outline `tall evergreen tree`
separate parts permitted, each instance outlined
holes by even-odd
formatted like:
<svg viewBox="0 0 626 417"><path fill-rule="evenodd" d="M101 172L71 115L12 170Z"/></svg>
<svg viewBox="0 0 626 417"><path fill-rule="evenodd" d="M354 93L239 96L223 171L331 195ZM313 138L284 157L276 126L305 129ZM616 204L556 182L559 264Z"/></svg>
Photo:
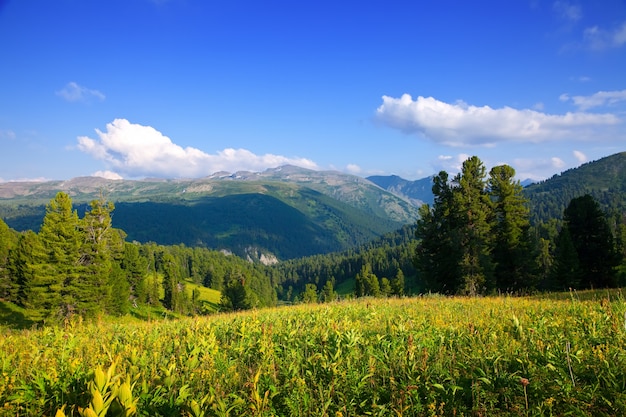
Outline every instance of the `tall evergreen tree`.
<svg viewBox="0 0 626 417"><path fill-rule="evenodd" d="M0 298L8 301L15 302L16 300L18 289L18 285L15 279L10 272L10 254L17 245L18 237L17 233L11 229L9 227L1 218L0 220Z"/></svg>
<svg viewBox="0 0 626 417"><path fill-rule="evenodd" d="M548 290L559 291L563 291L569 289L576 289L580 288L583 276L577 251L571 237L569 228L563 227L558 235L556 245L552 266L548 277L548 281L545 286Z"/></svg>
<svg viewBox="0 0 626 417"><path fill-rule="evenodd" d="M38 284L35 278L35 262L34 255L40 242L37 234L30 230L20 234L16 246L10 253L9 266L9 272L13 279L17 285L17 293L14 302L19 305L29 310L30 318L36 321L42 321L48 314L47 308L36 312L37 300L34 299L38 293L31 289Z"/></svg>
<svg viewBox="0 0 626 417"><path fill-rule="evenodd" d="M114 208L113 204L100 199L91 201L89 209L80 223L83 240L80 250L80 263L82 267L79 279L74 284L73 289L79 311L86 316L91 316L104 312L112 296L113 289L110 282L113 265L121 255L123 246L123 241L118 233L111 226L111 213ZM128 294L115 295L128 298Z"/></svg>
<svg viewBox="0 0 626 417"><path fill-rule="evenodd" d="M392 294L398 296L403 296L405 291L405 279L404 274L402 270L398 268L396 275L391 281L391 286Z"/></svg>
<svg viewBox="0 0 626 417"><path fill-rule="evenodd" d="M33 279L28 289L31 293L28 297L41 318L61 319L79 312L76 287L80 280L81 266L79 262L82 239L79 229L79 219L77 213L72 207L72 201L67 193L59 192L47 206L42 225L38 235L41 244L34 247Z"/></svg>
<svg viewBox="0 0 626 417"><path fill-rule="evenodd" d="M231 270L226 278L225 288L222 292L220 304L221 308L226 311L236 311L248 309L252 307L249 290L246 286L245 278L241 272L235 270Z"/></svg>
<svg viewBox="0 0 626 417"><path fill-rule="evenodd" d="M478 157L474 156L464 161L461 172L452 180L455 185L454 199L459 231L461 256L460 269L461 284L458 289L462 294L475 295L483 292L492 285L493 268L490 251L491 250L489 217L491 210L490 198L486 192L486 169Z"/></svg>
<svg viewBox="0 0 626 417"><path fill-rule="evenodd" d="M141 256L138 245L134 243L126 242L124 244L124 252L120 263L121 267L125 274L130 287L131 299L134 302L145 303L147 300L147 291L146 276L148 267L148 263L147 259Z"/></svg>
<svg viewBox="0 0 626 417"><path fill-rule="evenodd" d="M170 310L177 312L184 312L186 307L184 301L185 301L184 286L181 280L174 257L168 253L163 254L163 284L164 294L163 305Z"/></svg>
<svg viewBox="0 0 626 417"><path fill-rule="evenodd" d="M421 279L424 283L426 290L443 293L456 293L460 282L460 268L461 256L456 203L453 190L448 179L448 174L442 170L438 175L434 177L432 191L434 195L434 201L432 209L428 204L422 205L419 210L419 218L417 222L415 235L418 241L415 256L415 265Z"/></svg>
<svg viewBox="0 0 626 417"><path fill-rule="evenodd" d="M528 201L523 195L523 189L519 182L514 180L515 170L506 164L491 169L488 181L489 192L493 205L493 209L491 217L491 227L493 238L492 258L495 265L495 286L501 290L517 290L534 286L533 253L529 231L530 227Z"/></svg>
<svg viewBox="0 0 626 417"><path fill-rule="evenodd" d="M572 199L564 213L564 225L568 230L577 253L583 281L581 283L584 288L592 287L597 288L615 287L617 283L617 273L616 268L619 264L620 260L609 224L597 201L590 195L583 196Z"/></svg>

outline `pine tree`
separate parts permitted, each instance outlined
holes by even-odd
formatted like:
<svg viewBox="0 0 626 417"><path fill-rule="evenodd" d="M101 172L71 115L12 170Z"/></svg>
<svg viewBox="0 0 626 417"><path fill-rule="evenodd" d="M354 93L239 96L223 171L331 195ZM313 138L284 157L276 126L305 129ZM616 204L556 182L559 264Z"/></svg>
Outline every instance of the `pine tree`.
<svg viewBox="0 0 626 417"><path fill-rule="evenodd" d="M337 296L337 294L334 290L333 282L334 280L332 278L327 280L323 288L320 296L322 302L330 302L336 300Z"/></svg>
<svg viewBox="0 0 626 417"><path fill-rule="evenodd" d="M36 315L44 319L58 320L79 313L76 286L80 279L81 267L79 262L82 239L79 229L79 219L69 196L63 192L59 192L46 208L46 213L38 236L41 245L36 245L33 249L34 261L32 265L33 276L28 289L30 293L27 297L32 304L32 309L36 311Z"/></svg>
<svg viewBox="0 0 626 417"><path fill-rule="evenodd" d="M558 235L551 270L548 276L548 281L546 286L548 290L559 291L563 291L569 289L576 289L580 288L583 276L583 272L580 267L580 263L576 249L570 234L569 228L563 227Z"/></svg>
<svg viewBox="0 0 626 417"><path fill-rule="evenodd" d="M239 271L231 270L226 278L226 286L223 291L220 303L221 308L226 311L236 311L250 309L252 305L249 292L245 285L245 278Z"/></svg>
<svg viewBox="0 0 626 417"><path fill-rule="evenodd" d="M82 266L80 276L72 286L78 309L82 315L89 317L104 312L111 299L113 289L110 282L113 265L122 252L123 242L120 236L111 226L111 213L114 208L113 204L100 199L91 201L89 209L80 223L81 231L83 235L83 243L80 248L80 265ZM128 298L128 294L116 295Z"/></svg>
<svg viewBox="0 0 626 417"><path fill-rule="evenodd" d="M147 300L147 291L146 276L148 267L148 263L147 259L141 256L138 245L134 243L125 242L123 255L120 261L120 265L126 276L126 278L129 284L131 296L130 297L133 302L145 303Z"/></svg>
<svg viewBox="0 0 626 417"><path fill-rule="evenodd" d="M403 296L404 294L405 281L404 274L401 269L398 269L395 277L391 281L391 286L392 294L398 296Z"/></svg>
<svg viewBox="0 0 626 417"><path fill-rule="evenodd" d="M180 279L179 272L177 270L174 257L168 253L163 254L163 284L164 294L163 305L168 309L177 312L183 312L185 308L183 301L184 299L183 293L184 287Z"/></svg>
<svg viewBox="0 0 626 417"><path fill-rule="evenodd" d="M31 310L29 313L32 319L36 321L42 321L47 315L47 311L43 310L38 312L34 310L36 306L36 300L32 299L35 297L36 291L32 291L32 287L36 285L35 274L35 264L34 255L40 242L37 234L30 230L20 234L15 249L10 252L9 267L9 272L18 286L15 303L27 309Z"/></svg>
<svg viewBox="0 0 626 417"><path fill-rule="evenodd" d="M523 189L519 182L514 180L515 170L506 164L491 169L488 183L489 193L493 203L493 210L491 218L491 227L493 238L492 258L495 265L495 286L501 290L517 290L534 286L533 277L533 254L529 231L530 227L528 201L523 195Z"/></svg>
<svg viewBox="0 0 626 417"><path fill-rule="evenodd" d="M17 233L11 229L9 227L1 218L0 221L0 298L8 301L15 302L16 300L19 287L16 280L10 272L10 254L16 247L18 239Z"/></svg>
<svg viewBox="0 0 626 417"><path fill-rule="evenodd" d="M491 203L485 189L486 184L485 179L486 174L484 164L474 155L463 163L461 172L452 180L455 186L454 195L456 215L460 240L460 248L461 253L460 272L461 283L457 290L463 294L474 295L484 292L486 288L492 286L493 267L490 255L491 246L489 218L491 211Z"/></svg>
<svg viewBox="0 0 626 417"><path fill-rule="evenodd" d="M596 200L590 194L572 199L564 213L564 227L568 229L572 241L577 253L580 267L583 276L582 287L586 288L590 287L597 288L615 287L617 283L616 269L620 261L616 248L613 236L606 217Z"/></svg>
<svg viewBox="0 0 626 417"><path fill-rule="evenodd" d="M456 203L454 197L454 192L448 180L448 174L442 170L438 175L433 178L433 187L434 201L432 209L428 204L422 205L419 210L419 218L417 222L415 235L418 241L415 254L415 265L426 289L430 291L449 294L456 293L459 286L461 273L460 269L461 255Z"/></svg>

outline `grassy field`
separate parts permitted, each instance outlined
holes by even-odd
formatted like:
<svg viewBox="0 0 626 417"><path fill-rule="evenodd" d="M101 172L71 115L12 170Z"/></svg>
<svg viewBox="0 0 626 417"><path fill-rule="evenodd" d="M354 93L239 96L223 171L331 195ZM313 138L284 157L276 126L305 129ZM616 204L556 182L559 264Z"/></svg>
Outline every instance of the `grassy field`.
<svg viewBox="0 0 626 417"><path fill-rule="evenodd" d="M15 416L54 415L229 416L383 416L626 415L626 305L619 292L571 293L560 297L516 297L454 298L433 296L401 299L361 299L328 304L291 306L233 314L225 314L176 320L140 321L130 318L92 323L72 323L64 327L24 330L0 329L0 415Z"/></svg>

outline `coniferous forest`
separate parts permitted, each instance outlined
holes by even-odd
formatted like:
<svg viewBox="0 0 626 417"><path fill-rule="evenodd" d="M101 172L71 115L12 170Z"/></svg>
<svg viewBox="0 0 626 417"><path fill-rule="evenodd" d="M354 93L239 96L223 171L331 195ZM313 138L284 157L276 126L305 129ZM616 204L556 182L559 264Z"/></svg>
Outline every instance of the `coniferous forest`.
<svg viewBox="0 0 626 417"><path fill-rule="evenodd" d="M624 244L626 233L623 217L604 210L589 193L571 199L561 217L532 222L529 200L511 168L507 165L494 167L488 174L480 158L472 157L464 162L461 172L452 178L444 171L433 177L434 203L421 206L419 221L359 247L345 251L289 260L268 266L247 261L226 252L180 245L128 242L124 231L114 227L112 219L114 204L102 198L92 201L80 218L68 194L60 192L48 203L40 231L16 232L0 221L0 299L22 308L29 323L55 323L76 315L86 318L108 315L123 315L142 305L157 307L179 314L199 314L306 301L331 301L339 298L368 296L381 297L428 293L480 295L500 293L525 294L538 291L617 287L624 284ZM199 297L201 286L221 292L220 303L208 304Z"/></svg>

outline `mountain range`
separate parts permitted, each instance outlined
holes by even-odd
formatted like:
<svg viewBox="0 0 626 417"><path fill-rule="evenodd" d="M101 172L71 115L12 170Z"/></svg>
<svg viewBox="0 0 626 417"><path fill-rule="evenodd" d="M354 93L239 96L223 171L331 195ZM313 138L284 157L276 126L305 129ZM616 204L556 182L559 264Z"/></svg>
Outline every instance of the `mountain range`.
<svg viewBox="0 0 626 417"><path fill-rule="evenodd" d="M317 171L291 166L284 166L260 172L216 173L206 178L169 180L157 179L135 180L110 180L97 177L81 177L66 181L0 183L0 215L8 225L17 230L38 230L45 212L45 205L60 191L68 192L81 216L90 200L104 198L114 202L113 224L128 233L128 239L142 242L153 241L160 244L181 244L225 250L254 261L262 260L267 263L353 248L416 221L420 204L434 202L431 189L432 177L410 181L394 175L363 178L334 171ZM626 209L626 151L581 166L556 175L547 180L524 187L524 192L530 203L532 222L536 223L560 217L571 198L590 193L606 211L625 213Z"/></svg>
<svg viewBox="0 0 626 417"><path fill-rule="evenodd" d="M138 181L130 180L111 180L95 177L81 177L66 181L32 182L10 182L0 184L0 216L15 230L38 230L45 211L45 206L60 190L69 194L81 216L87 208L88 202L102 197L115 203L113 225L127 232L129 240L152 241L162 244L182 244L227 250L249 259L289 259L319 253L343 250L362 244L414 221L417 217L417 207L408 200L385 190L366 179L333 171L315 171L292 166L285 166L261 172L217 173L205 178L172 180L150 179Z"/></svg>

